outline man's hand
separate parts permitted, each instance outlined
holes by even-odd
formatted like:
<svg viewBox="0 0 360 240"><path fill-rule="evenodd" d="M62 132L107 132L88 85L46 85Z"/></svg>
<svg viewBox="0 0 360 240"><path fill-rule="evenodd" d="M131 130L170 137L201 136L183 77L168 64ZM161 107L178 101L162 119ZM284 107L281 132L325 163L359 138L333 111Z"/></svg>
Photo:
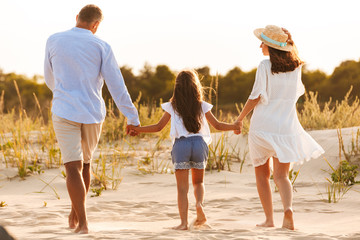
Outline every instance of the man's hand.
<svg viewBox="0 0 360 240"><path fill-rule="evenodd" d="M243 125L242 121L237 120L237 121L234 122L234 126L235 125L239 128L235 130L234 129L234 134L239 135L241 133Z"/></svg>
<svg viewBox="0 0 360 240"><path fill-rule="evenodd" d="M136 126L132 125L127 125L126 128L126 134L132 136L136 136L140 133L138 132L133 128ZM141 125L137 125L136 127L140 126Z"/></svg>

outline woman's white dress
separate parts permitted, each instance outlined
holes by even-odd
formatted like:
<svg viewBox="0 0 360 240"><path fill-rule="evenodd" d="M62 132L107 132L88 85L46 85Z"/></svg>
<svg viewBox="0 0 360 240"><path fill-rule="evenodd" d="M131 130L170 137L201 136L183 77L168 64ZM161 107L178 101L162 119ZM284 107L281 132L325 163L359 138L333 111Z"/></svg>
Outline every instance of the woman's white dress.
<svg viewBox="0 0 360 240"><path fill-rule="evenodd" d="M271 74L271 64L270 60L263 60L259 65L256 74L255 82L251 93L249 99L257 99L260 95L260 100L254 110L250 123L250 128L248 137L249 143L249 153L255 167L265 164L270 157L277 157L281 163L297 162L301 162L316 158L325 152L323 149L302 127L298 119L296 108L296 103L299 97L304 94L305 90L304 86L301 80L301 66L291 72Z"/></svg>

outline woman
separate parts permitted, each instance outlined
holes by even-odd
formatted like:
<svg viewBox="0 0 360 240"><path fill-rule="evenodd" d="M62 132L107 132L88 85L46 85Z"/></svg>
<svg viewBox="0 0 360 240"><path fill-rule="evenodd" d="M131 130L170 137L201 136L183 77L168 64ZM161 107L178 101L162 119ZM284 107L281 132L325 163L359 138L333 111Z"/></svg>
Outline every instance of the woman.
<svg viewBox="0 0 360 240"><path fill-rule="evenodd" d="M261 62L257 70L255 82L251 94L237 120L238 124L242 127L242 120L254 109L251 119L248 138L249 142L249 153L254 165L258 192L266 218L264 223L256 225L263 227L274 227L272 199L270 184L270 158L273 158L273 176L280 193L284 209L283 228L294 230L292 202L292 186L288 176L291 162L300 162L318 157L325 152L320 145L303 129L297 117L296 104L299 97L304 94L305 89L301 80L301 68L303 63L298 56L295 45L289 32L285 29L271 25L254 31L255 36L261 40L262 54L270 58Z"/></svg>

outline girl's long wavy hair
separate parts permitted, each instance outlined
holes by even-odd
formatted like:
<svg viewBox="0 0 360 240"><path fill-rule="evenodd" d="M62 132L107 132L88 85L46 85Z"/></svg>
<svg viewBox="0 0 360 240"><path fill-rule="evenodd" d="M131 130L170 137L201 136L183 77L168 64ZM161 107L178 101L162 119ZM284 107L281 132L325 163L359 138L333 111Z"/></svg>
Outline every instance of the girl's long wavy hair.
<svg viewBox="0 0 360 240"><path fill-rule="evenodd" d="M186 70L180 72L177 76L175 81L175 85L173 95L170 101L173 107L177 114L179 114L183 121L184 125L188 132L193 133L198 133L201 128L201 114L202 112L201 103L203 99L203 92L201 84L199 80L197 72L193 70Z"/></svg>
<svg viewBox="0 0 360 240"><path fill-rule="evenodd" d="M288 44L292 45L293 47L292 51L288 52L279 50L268 46L269 51L269 55L271 63L271 71L273 74L278 73L285 72L289 72L294 70L298 67L304 63L300 58L298 55L298 52L293 40L289 32L288 31L284 32L288 34L288 38L287 43Z"/></svg>

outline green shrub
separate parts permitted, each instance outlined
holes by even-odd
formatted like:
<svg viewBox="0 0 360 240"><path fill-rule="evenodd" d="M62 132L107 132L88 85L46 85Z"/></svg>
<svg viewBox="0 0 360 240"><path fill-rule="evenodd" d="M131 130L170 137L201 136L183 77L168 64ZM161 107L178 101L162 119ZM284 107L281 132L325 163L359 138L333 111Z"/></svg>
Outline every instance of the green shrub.
<svg viewBox="0 0 360 240"><path fill-rule="evenodd" d="M331 173L331 178L333 182L338 183L336 182L342 183L347 186L353 185L355 183L355 179L359 171L355 170L359 167L355 165L350 165L347 160L342 160L344 161L341 161L338 167L335 171Z"/></svg>

